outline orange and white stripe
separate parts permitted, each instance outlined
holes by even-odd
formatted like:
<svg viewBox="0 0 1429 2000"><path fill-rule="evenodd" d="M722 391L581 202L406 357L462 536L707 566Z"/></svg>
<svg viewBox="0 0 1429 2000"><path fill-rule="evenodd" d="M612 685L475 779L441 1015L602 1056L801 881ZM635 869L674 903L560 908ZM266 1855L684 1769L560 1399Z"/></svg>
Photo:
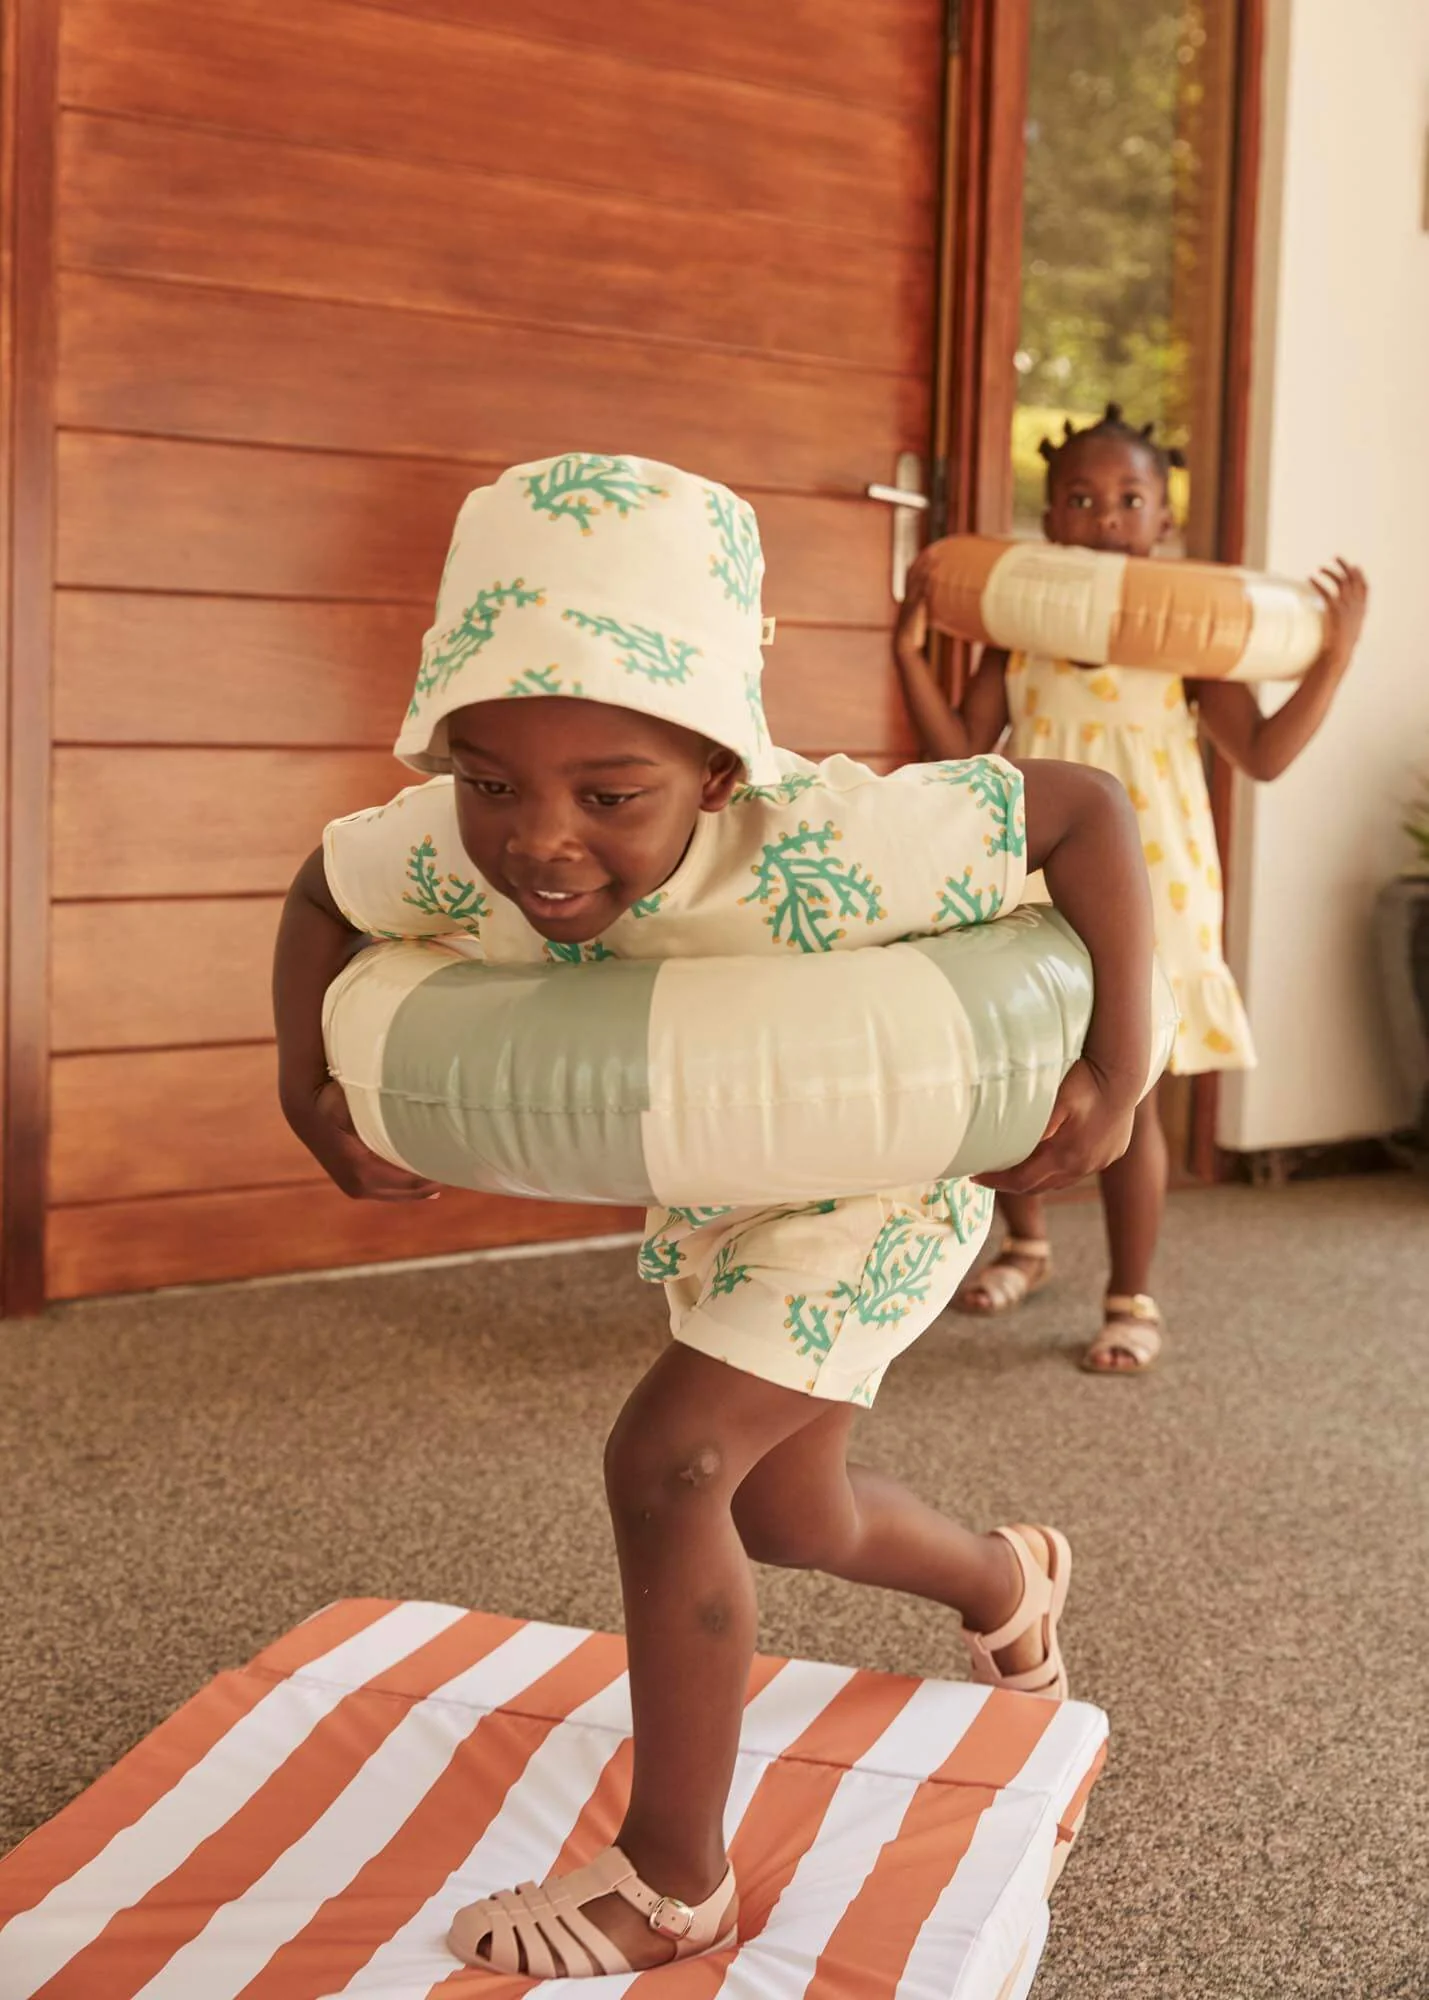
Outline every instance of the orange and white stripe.
<svg viewBox="0 0 1429 2000"><path fill-rule="evenodd" d="M77 1801L0 1863L0 1994L7 2000L435 2000L508 2000L556 1985L457 1968L443 1947L450 1916L474 1896L577 1864L614 1836L629 1779L630 1713L622 1644L609 1637L434 1605L366 1602L332 1605L235 1673L220 1676ZM1029 1988L1045 1937L1046 1897L1105 1752L1106 1718L1088 1707L804 1662L759 1659L752 1677L726 1827L741 1889L740 1943L732 1952L655 1972L581 1983L590 2000L1018 2000Z"/></svg>

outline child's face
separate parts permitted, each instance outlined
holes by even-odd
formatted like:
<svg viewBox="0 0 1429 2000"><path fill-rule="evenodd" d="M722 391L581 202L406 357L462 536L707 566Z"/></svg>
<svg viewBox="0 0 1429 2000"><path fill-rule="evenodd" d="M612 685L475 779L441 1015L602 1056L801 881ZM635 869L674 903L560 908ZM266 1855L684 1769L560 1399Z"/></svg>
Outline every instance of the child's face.
<svg viewBox="0 0 1429 2000"><path fill-rule="evenodd" d="M1064 448L1054 468L1043 528L1049 542L1147 557L1173 526L1164 479L1151 453L1123 440L1089 437Z"/></svg>
<svg viewBox="0 0 1429 2000"><path fill-rule="evenodd" d="M492 888L511 899L539 934L555 942L588 942L667 880L684 855L700 812L722 810L739 778L739 758L689 731L642 713L581 699L534 697L477 703L454 712L448 724L460 832L466 850Z"/></svg>

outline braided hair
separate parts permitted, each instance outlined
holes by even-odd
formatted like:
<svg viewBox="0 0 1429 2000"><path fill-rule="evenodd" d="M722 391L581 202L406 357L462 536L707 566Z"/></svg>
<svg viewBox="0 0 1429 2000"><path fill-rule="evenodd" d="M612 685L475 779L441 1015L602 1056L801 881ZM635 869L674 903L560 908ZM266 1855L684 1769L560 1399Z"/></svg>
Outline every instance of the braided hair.
<svg viewBox="0 0 1429 2000"><path fill-rule="evenodd" d="M1037 449L1048 467L1047 479L1049 495L1058 464L1070 447L1084 439L1103 438L1139 449L1149 457L1166 486L1171 468L1184 468L1186 460L1179 448L1162 446L1154 441L1155 423L1149 422L1139 428L1126 422L1120 403L1108 402L1102 417L1093 424L1079 429L1068 419L1064 425L1064 435L1058 443L1044 436Z"/></svg>

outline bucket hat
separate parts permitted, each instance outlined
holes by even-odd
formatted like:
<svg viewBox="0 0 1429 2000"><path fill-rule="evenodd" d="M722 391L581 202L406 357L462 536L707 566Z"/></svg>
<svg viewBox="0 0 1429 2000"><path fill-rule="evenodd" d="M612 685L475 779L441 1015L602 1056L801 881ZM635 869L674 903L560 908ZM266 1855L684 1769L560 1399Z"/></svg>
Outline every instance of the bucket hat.
<svg viewBox="0 0 1429 2000"><path fill-rule="evenodd" d="M781 773L762 708L761 683L765 629L759 601L764 565L754 509L726 487L648 458L569 453L514 467L470 494L460 510L396 756L418 772L450 770L446 723L453 712L475 702L559 695L634 709L687 728L738 754L751 784L775 783Z"/></svg>

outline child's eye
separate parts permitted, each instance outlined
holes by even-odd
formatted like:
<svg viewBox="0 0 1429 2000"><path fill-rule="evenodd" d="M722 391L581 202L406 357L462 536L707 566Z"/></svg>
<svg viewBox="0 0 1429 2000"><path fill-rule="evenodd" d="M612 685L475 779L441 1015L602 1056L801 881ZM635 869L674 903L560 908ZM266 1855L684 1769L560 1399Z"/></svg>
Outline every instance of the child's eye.
<svg viewBox="0 0 1429 2000"><path fill-rule="evenodd" d="M1086 511L1092 507L1092 495L1085 493L1076 493L1069 496L1068 504L1073 510Z"/></svg>
<svg viewBox="0 0 1429 2000"><path fill-rule="evenodd" d="M457 776L460 783L477 792L479 796L490 799L506 798L512 796L512 787L503 781L476 777L469 774L458 772Z"/></svg>
<svg viewBox="0 0 1429 2000"><path fill-rule="evenodd" d="M1132 511L1140 511L1144 509L1145 503L1144 496L1136 491L1123 495L1124 503Z"/></svg>
<svg viewBox="0 0 1429 2000"><path fill-rule="evenodd" d="M627 804L640 797L642 793L633 792L605 792L593 793L589 795L590 802L601 809L614 809Z"/></svg>

